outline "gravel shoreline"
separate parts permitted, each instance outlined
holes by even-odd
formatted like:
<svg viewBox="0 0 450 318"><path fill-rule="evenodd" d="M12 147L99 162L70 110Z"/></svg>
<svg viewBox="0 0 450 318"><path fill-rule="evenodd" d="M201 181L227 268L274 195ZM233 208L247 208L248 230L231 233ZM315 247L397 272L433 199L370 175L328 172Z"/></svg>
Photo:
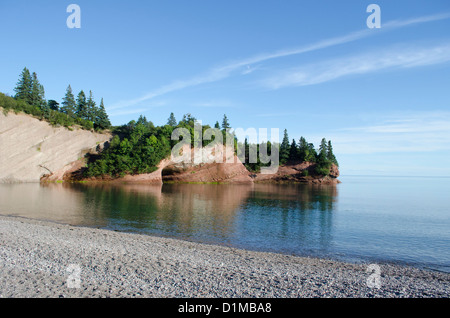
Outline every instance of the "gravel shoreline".
<svg viewBox="0 0 450 318"><path fill-rule="evenodd" d="M20 218L0 216L0 297L11 298L103 297L214 298L267 298L330 297L421 297L448 298L450 294L450 274L388 264L378 264L380 271L379 281L371 280L377 272L368 272L368 264L353 264L321 259L242 250L234 248L183 241L174 239L80 227ZM377 281L380 288L367 286Z"/></svg>

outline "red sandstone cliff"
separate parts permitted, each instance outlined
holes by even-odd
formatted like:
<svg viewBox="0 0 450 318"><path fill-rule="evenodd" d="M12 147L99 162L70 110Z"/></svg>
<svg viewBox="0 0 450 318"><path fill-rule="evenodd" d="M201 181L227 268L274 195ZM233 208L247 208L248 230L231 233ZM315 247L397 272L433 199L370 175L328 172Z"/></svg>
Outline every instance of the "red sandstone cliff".
<svg viewBox="0 0 450 318"><path fill-rule="evenodd" d="M182 150L189 154L191 160L186 162L178 162L173 158L162 160L158 166L157 170L151 173L135 175L127 175L123 177L114 179L109 177L92 179L83 179L81 172L84 166L84 160L79 160L59 171L57 171L51 176L42 181L50 181L62 180L71 181L76 180L99 181L105 181L117 183L161 183L165 182L184 183L277 183L293 183L334 184L338 183L339 170L336 165L332 165L329 176L324 177L315 175L314 172L315 164L308 162L293 164L289 164L279 167L277 172L273 174L252 173L247 170L244 165L232 151L224 147L223 152L218 155L222 156L222 163L213 162L209 163L196 163L195 159L208 153L212 149L204 148L201 153L196 153L188 147ZM197 162L202 162L202 160L197 160Z"/></svg>

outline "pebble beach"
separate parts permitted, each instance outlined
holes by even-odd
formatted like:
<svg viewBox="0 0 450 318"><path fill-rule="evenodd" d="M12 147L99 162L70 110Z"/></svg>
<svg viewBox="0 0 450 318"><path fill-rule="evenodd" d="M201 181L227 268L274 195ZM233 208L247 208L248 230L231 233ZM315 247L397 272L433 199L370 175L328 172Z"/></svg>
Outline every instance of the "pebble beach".
<svg viewBox="0 0 450 318"><path fill-rule="evenodd" d="M175 239L81 227L15 217L0 216L0 297L7 298L128 298L135 297L158 298L305 298L318 297L347 298L354 297L370 298L374 297L391 298L417 297L446 298L450 297L450 274L391 264L376 264L379 272L369 270L371 264L354 264L322 259L243 250L224 246L203 244Z"/></svg>

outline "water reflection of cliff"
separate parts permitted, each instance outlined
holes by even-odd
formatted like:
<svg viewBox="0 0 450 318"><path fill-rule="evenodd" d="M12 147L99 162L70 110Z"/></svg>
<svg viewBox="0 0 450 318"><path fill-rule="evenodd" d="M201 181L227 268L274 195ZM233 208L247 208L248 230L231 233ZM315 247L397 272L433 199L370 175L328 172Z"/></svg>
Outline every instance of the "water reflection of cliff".
<svg viewBox="0 0 450 318"><path fill-rule="evenodd" d="M337 186L260 184L224 185L198 184L169 184L159 185L98 183L100 184L45 184L3 185L0 194L0 213L10 214L71 224L140 232L159 235L181 237L210 242L218 242L249 247L272 247L277 250L297 251L303 245L318 249L326 249L332 238L333 210L337 195Z"/></svg>
<svg viewBox="0 0 450 318"><path fill-rule="evenodd" d="M337 196L337 187L334 185L320 185L298 184L255 184L255 190L253 193L252 198L254 202L262 201L267 206L273 205L284 208L295 208L301 211L308 210L331 211Z"/></svg>
<svg viewBox="0 0 450 318"><path fill-rule="evenodd" d="M74 184L70 185L71 190L84 193L84 203L87 212L86 218L94 217L100 220L105 220L101 225L108 227L118 227L123 230L148 230L158 234L167 234L176 233L186 236L193 236L204 235L206 240L209 234L216 236L226 236L232 230L233 222L236 212L250 195L253 185L221 185L199 184L168 184L160 185L130 184L106 184Z"/></svg>
<svg viewBox="0 0 450 318"><path fill-rule="evenodd" d="M96 210L86 206L85 193L73 189L71 185L63 184L56 184L20 183L18 184L8 184L0 185L0 214L9 215L58 222L75 225L97 226L98 223L95 217Z"/></svg>
<svg viewBox="0 0 450 318"><path fill-rule="evenodd" d="M331 248L330 244L333 240L333 231L334 207L338 194L336 185L313 185L293 184L289 185L273 184L256 184L254 190L244 206L241 215L240 228L236 244L248 247L260 248L297 254L324 253Z"/></svg>

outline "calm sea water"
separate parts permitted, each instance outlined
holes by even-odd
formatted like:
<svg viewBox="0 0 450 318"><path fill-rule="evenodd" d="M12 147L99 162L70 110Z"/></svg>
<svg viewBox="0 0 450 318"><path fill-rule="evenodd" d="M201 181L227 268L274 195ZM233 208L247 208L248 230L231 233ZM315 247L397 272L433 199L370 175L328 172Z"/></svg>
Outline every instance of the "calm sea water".
<svg viewBox="0 0 450 318"><path fill-rule="evenodd" d="M450 272L450 178L388 177L349 177L341 177L342 184L334 186L286 185L259 184L252 185L165 184L161 186L132 184L124 185L50 184L22 184L0 185L0 214L18 216L70 224L184 239L194 241L232 246L249 249L328 258L356 262L392 262Z"/></svg>

